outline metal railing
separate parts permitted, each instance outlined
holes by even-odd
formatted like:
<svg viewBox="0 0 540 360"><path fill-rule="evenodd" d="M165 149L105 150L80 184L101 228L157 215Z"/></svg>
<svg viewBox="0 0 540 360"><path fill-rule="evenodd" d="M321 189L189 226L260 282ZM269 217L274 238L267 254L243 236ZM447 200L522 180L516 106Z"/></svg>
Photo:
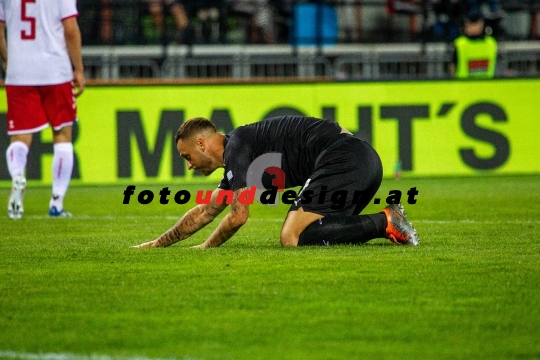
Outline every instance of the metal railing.
<svg viewBox="0 0 540 360"><path fill-rule="evenodd" d="M157 33L145 0L86 0L79 2L79 21L85 43L83 51L87 77L106 80L151 78L158 79L267 79L271 78L306 79L321 77L338 80L425 79L439 79L448 77L447 67L451 59L452 44L449 40L434 42L428 18L438 11L433 0L392 0L395 11L387 11L387 0L314 0L310 2L291 0L256 0L271 10L276 43L271 45L247 45L246 31L252 22L251 15L235 9L233 0L183 2L190 21L191 32L183 38L189 40L182 44L174 43L175 23L166 15L166 31L162 36ZM501 36L497 76L540 76L540 51L538 42L530 41L508 42ZM331 18L337 21L333 46L323 45L322 33L317 32L315 39L310 40L316 46L298 46L302 39L291 37L298 25L294 13L296 8L307 3L318 5L312 19L321 19L323 6L332 8ZM500 0L500 4L511 14L519 13L530 18L530 31L523 33L521 40L533 36L538 29L533 20L540 9L540 0ZM206 39L199 39L202 25L199 10L207 6L216 7L219 17L211 19L213 31L219 32L210 36L215 45L204 44ZM409 10L401 10L396 6L399 2L412 5ZM108 27L103 25L104 20L109 21ZM244 5L252 0L243 0ZM465 2L456 2L460 6Z"/></svg>
<svg viewBox="0 0 540 360"><path fill-rule="evenodd" d="M158 79L253 79L292 78L303 79L324 78L341 81L348 80L388 80L441 79L449 77L447 69L452 57L450 46L445 43L423 44L368 44L302 47L296 47L289 45L213 45L187 46L183 45L161 46L100 46L83 48L83 55L87 78L109 80L151 78ZM502 42L499 46L499 59L496 73L496 77L540 77L540 42Z"/></svg>

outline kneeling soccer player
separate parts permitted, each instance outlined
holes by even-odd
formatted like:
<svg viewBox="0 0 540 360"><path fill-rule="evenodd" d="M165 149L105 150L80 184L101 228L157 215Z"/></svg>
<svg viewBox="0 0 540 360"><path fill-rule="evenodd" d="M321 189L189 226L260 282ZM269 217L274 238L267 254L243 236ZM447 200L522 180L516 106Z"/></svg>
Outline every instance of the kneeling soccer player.
<svg viewBox="0 0 540 360"><path fill-rule="evenodd" d="M217 201L220 190L230 190L234 192L231 209L207 240L196 247L202 248L219 246L232 237L248 219L250 205L239 202L239 195L247 189L254 172L278 166L284 177L284 188L303 186L297 198L290 208L281 231L280 239L283 246L352 244L364 243L375 238L386 238L395 243L417 245L420 239L412 225L408 221L401 204L389 205L378 214L358 215L370 202L381 184L383 171L379 156L371 146L332 121L300 116L282 116L239 127L226 135L218 132L212 122L203 118L190 119L179 127L176 137L177 150L188 163L188 169L198 170L207 176L220 167L225 168L223 179L212 195L210 203L198 205L189 211L170 229L155 240L141 244L135 247L164 247L187 238L208 224L228 206ZM345 199L340 207L329 200L336 191ZM268 159L268 164L261 164L261 159Z"/></svg>

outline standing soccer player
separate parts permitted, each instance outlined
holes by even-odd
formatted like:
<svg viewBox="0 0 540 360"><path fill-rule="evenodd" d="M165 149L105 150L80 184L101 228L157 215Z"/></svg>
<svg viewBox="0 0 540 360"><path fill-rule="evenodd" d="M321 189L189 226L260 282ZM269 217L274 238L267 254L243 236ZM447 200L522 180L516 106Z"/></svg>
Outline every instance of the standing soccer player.
<svg viewBox="0 0 540 360"><path fill-rule="evenodd" d="M49 215L53 217L71 217L63 208L63 200L68 188L73 166L72 125L76 119L76 109L75 98L83 92L85 84L81 51L81 35L77 20L78 13L75 0L0 0L0 52L6 72L7 116L7 131L10 138L10 144L6 152L7 164L12 180L12 189L8 204L8 216L13 219L20 219L23 214L23 199L26 186L25 172L27 157L32 140L33 134L51 125L53 133L54 154L52 169L53 178L52 195L49 205Z"/></svg>

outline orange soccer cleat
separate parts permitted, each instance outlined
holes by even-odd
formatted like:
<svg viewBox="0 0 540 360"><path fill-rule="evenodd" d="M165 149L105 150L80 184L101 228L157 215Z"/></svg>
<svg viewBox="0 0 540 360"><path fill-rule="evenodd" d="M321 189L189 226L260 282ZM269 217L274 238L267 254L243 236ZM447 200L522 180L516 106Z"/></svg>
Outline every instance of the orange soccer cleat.
<svg viewBox="0 0 540 360"><path fill-rule="evenodd" d="M420 238L411 223L407 220L405 211L401 204L392 204L384 208L382 212L386 215L387 223L386 232L385 237L393 242L397 244L409 245L418 245L420 241Z"/></svg>

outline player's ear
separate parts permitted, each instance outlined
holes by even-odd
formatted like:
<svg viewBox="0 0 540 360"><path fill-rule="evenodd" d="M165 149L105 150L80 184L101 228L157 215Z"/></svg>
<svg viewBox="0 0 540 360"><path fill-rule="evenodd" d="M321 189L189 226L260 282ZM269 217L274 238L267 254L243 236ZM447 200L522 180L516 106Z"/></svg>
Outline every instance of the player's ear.
<svg viewBox="0 0 540 360"><path fill-rule="evenodd" d="M196 141L196 146L202 151L206 150L205 149L205 141L204 137L198 137Z"/></svg>

